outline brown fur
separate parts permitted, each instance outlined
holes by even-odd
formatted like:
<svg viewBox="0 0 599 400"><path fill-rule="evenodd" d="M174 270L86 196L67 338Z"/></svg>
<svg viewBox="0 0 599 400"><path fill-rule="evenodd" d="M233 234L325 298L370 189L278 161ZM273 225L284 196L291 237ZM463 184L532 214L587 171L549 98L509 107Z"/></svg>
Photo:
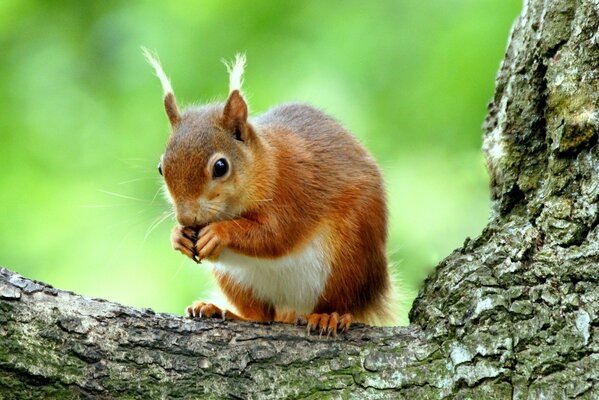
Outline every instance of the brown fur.
<svg viewBox="0 0 599 400"><path fill-rule="evenodd" d="M165 110L171 126L176 126L180 121L181 117L173 93L167 93L164 98Z"/></svg>
<svg viewBox="0 0 599 400"><path fill-rule="evenodd" d="M199 229L208 226L200 231L201 249L196 249L200 257L217 258L223 247L251 257L278 258L302 248L326 225L330 237L326 249L331 265L331 272L322 295L313 311L328 321L338 321L339 315L352 314L357 321L372 322L389 319L388 298L390 284L385 251L387 236L387 213L382 178L376 163L361 145L341 125L325 114L309 106L294 104L277 107L251 121L247 120L247 104L236 89L226 102L188 109L182 114L169 139L162 166L166 183L173 200L179 224ZM278 304L266 304L255 298L250 287L243 287L232 280L225 272L215 272L216 278L223 292L236 307L243 318L262 321L278 320L292 322L297 315L292 312L277 312ZM212 162L222 155L230 162L230 174L222 179L212 179ZM204 210L198 199L209 202ZM351 318L343 316L348 328Z"/></svg>

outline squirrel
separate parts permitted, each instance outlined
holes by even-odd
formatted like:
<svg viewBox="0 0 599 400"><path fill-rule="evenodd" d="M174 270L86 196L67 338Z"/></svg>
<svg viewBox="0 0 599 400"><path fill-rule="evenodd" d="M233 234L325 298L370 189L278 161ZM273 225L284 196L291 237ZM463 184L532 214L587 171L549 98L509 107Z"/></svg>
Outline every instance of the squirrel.
<svg viewBox="0 0 599 400"><path fill-rule="evenodd" d="M375 323L388 322L392 316L389 303L391 283L386 254L387 228L387 208L382 176L376 162L363 146L337 121L323 112L305 104L288 104L275 107L255 118L249 118L248 105L241 91L246 56L238 54L231 64L225 64L229 73L229 95L226 101L189 107L180 113L170 82L156 56L144 49L145 56L160 80L164 91L164 106L172 130L157 169L164 179L167 197L173 206L178 224L171 233L172 247L197 262L208 258L219 287L237 312L222 309L211 303L198 301L186 308L189 318L220 318L232 320L297 323L307 324L307 331L334 336L349 329L351 322Z"/></svg>

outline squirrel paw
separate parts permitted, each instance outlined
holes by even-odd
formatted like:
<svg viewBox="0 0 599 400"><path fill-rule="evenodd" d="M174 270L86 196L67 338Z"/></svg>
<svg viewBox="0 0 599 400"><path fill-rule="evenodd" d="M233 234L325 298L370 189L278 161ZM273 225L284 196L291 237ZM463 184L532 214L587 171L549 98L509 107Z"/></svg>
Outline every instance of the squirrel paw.
<svg viewBox="0 0 599 400"><path fill-rule="evenodd" d="M196 252L195 247L195 243L197 239L197 233L191 228L179 225L172 229L171 236L171 242L174 250L180 251L183 254L187 256L197 263L200 262Z"/></svg>
<svg viewBox="0 0 599 400"><path fill-rule="evenodd" d="M315 332L319 331L319 337L326 333L327 338L331 335L335 337L339 331L340 334L348 331L352 320L352 314L347 313L340 316L336 311L330 314L323 314L313 313L306 316L307 333Z"/></svg>
<svg viewBox="0 0 599 400"><path fill-rule="evenodd" d="M227 246L227 243L222 234L219 234L219 226L217 223L213 223L206 226L199 231L197 241L195 245L195 252L199 260L210 258L214 259L219 255L223 248Z"/></svg>
<svg viewBox="0 0 599 400"><path fill-rule="evenodd" d="M224 320L227 313L227 310L222 310L214 304L200 301L196 301L191 305L187 307L186 312L188 318L195 318L199 319L206 318L220 318Z"/></svg>

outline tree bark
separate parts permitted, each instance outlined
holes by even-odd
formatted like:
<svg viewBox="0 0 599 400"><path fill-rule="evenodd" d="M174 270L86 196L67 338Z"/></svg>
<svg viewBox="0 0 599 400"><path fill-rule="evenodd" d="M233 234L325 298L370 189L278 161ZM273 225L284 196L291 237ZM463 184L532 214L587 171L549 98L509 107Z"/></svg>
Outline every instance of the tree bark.
<svg viewBox="0 0 599 400"><path fill-rule="evenodd" d="M410 327L380 328L357 326L341 337L328 339L305 335L301 327L278 324L256 324L214 321L193 321L174 316L133 309L101 300L86 298L23 278L5 269L0 271L0 398L266 398L516 398L599 398L599 112L599 6L596 0L529 0L512 28L509 45L497 78L496 89L484 127L484 146L491 182L493 204L490 222L478 238L467 241L439 264L426 281L410 312Z"/></svg>

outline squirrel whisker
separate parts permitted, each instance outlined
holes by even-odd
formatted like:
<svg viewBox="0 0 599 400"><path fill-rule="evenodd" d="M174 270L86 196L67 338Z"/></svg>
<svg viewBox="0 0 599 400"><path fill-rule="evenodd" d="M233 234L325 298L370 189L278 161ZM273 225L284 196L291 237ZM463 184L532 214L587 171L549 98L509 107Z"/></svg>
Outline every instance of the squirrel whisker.
<svg viewBox="0 0 599 400"><path fill-rule="evenodd" d="M239 216L225 211L218 207L209 205L206 208L211 211L218 213L223 214L232 219L230 219L230 220L235 223L239 228L240 226L240 224L234 219L239 218Z"/></svg>
<svg viewBox="0 0 599 400"><path fill-rule="evenodd" d="M165 212L154 220L148 229L144 237L144 239L142 243L146 243L145 242L152 232L162 223L168 218L174 215L174 211L167 211L169 212Z"/></svg>
<svg viewBox="0 0 599 400"><path fill-rule="evenodd" d="M146 177L142 177L130 179L123 181L118 183L118 185L123 185L144 180L155 180L159 182L160 182L160 180L154 176L148 176Z"/></svg>
<svg viewBox="0 0 599 400"><path fill-rule="evenodd" d="M112 196L121 198L140 202L148 204L151 204L152 202L147 200L141 199L134 197L122 194L104 190L100 189L97 189L99 192L110 195Z"/></svg>

